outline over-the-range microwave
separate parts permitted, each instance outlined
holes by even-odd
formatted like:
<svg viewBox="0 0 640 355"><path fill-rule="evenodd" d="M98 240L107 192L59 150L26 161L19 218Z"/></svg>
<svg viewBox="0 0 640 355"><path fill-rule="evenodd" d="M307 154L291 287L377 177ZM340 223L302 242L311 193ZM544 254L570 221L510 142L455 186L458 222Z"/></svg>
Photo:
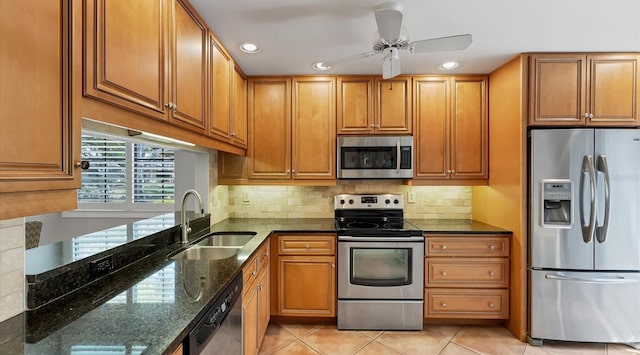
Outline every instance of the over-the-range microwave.
<svg viewBox="0 0 640 355"><path fill-rule="evenodd" d="M337 179L413 179L413 136L340 136L337 140Z"/></svg>

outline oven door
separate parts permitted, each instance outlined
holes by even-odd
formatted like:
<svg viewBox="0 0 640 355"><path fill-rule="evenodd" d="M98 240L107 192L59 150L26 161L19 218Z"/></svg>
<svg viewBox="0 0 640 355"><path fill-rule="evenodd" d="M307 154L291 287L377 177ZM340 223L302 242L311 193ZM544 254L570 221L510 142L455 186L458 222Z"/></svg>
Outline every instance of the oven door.
<svg viewBox="0 0 640 355"><path fill-rule="evenodd" d="M422 300L424 291L424 237L400 237L388 238L382 237L338 236L338 299L383 299Z"/></svg>

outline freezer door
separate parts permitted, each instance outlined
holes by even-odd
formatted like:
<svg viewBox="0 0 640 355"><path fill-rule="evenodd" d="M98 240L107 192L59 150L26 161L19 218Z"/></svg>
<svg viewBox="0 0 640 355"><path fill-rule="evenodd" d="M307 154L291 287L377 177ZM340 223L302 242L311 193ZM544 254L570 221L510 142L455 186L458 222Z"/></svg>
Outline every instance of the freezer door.
<svg viewBox="0 0 640 355"><path fill-rule="evenodd" d="M532 268L547 268L589 270L593 270L593 241L585 242L581 220L581 213L585 223L589 224L590 210L590 184L589 173L583 173L583 164L589 160L585 157L593 156L593 129L555 129L551 130L532 130L531 135L530 184L530 248L529 263ZM544 180L571 180L573 201L572 208L573 222L568 226L543 225L543 208L542 185Z"/></svg>
<svg viewBox="0 0 640 355"><path fill-rule="evenodd" d="M595 245L595 270L640 270L640 130L624 129L605 130L600 129L595 131L595 155L598 198L596 238Z"/></svg>
<svg viewBox="0 0 640 355"><path fill-rule="evenodd" d="M530 323L529 335L533 338L585 342L616 342L633 343L640 342L640 277L640 273L615 273L569 272L530 270L531 292Z"/></svg>

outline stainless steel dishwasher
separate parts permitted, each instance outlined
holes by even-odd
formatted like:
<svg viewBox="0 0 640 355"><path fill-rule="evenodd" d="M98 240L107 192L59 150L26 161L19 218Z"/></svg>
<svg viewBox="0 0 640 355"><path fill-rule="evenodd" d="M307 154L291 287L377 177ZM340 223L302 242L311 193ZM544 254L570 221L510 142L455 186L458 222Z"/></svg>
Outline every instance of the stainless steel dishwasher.
<svg viewBox="0 0 640 355"><path fill-rule="evenodd" d="M218 298L214 301L198 324L189 334L185 342L187 350L186 354L223 354L227 355L242 354L242 293L243 283L242 274L239 274Z"/></svg>

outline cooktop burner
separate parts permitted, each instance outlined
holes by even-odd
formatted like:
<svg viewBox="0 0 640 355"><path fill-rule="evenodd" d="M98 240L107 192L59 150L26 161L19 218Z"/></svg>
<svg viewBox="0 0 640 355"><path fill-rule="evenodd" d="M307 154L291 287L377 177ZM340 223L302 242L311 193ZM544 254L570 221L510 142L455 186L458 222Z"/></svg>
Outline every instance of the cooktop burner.
<svg viewBox="0 0 640 355"><path fill-rule="evenodd" d="M397 236L422 235L422 231L403 218L403 209L404 205L402 195L385 194L377 195L336 195L334 198L336 225L339 235L366 236L387 236L392 237Z"/></svg>

